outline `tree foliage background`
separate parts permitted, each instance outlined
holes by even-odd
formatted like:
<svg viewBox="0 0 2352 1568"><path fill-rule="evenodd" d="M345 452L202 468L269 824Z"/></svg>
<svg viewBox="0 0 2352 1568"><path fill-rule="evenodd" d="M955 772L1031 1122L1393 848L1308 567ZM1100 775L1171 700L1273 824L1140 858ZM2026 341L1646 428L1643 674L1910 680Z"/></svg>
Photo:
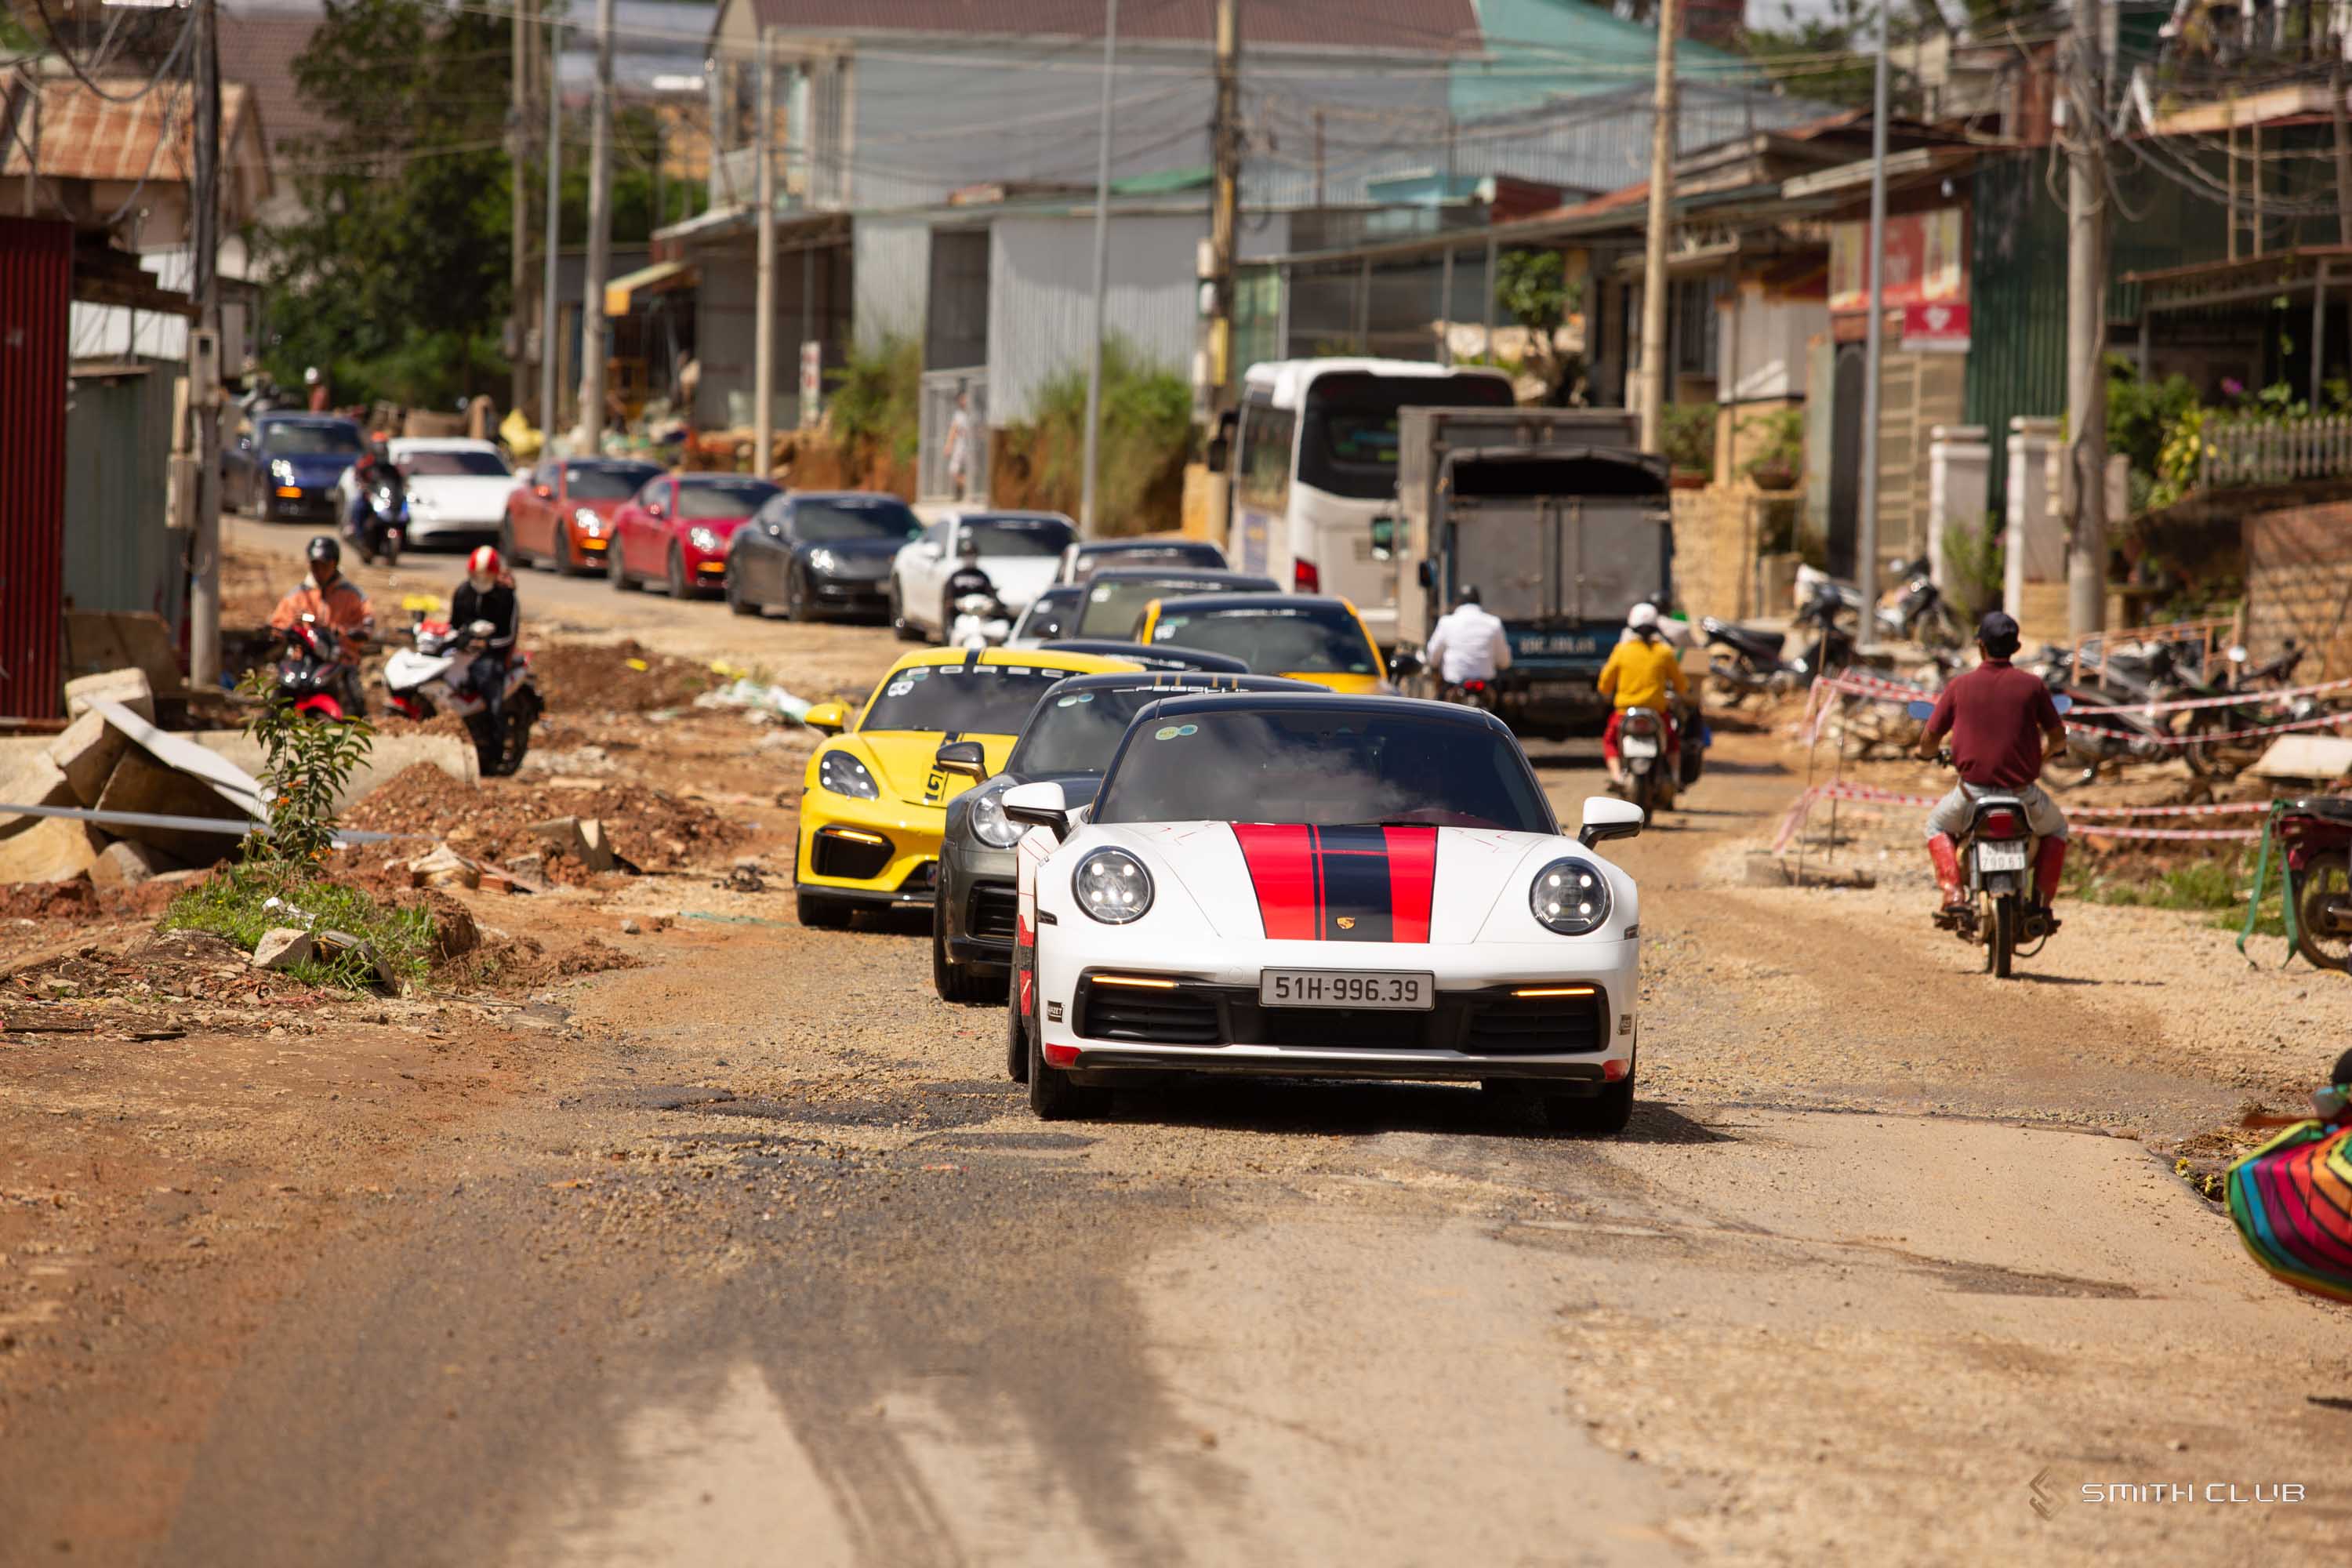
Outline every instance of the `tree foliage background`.
<svg viewBox="0 0 2352 1568"><path fill-rule="evenodd" d="M478 391L502 395L509 374L501 342L510 302L510 167L506 139L512 51L509 17L415 0L327 0L322 24L293 67L299 93L332 125L278 168L301 196L302 216L257 237L269 278L265 364L279 383L294 386L313 364L330 374L338 404L383 400L413 406L449 407ZM613 244L644 244L655 226L653 169L659 135L650 111L627 108L615 115ZM580 114L564 127L562 237L567 249L586 241L588 122ZM664 204L671 221L691 210L698 194L672 181ZM531 195L544 189L544 163L534 154Z"/></svg>

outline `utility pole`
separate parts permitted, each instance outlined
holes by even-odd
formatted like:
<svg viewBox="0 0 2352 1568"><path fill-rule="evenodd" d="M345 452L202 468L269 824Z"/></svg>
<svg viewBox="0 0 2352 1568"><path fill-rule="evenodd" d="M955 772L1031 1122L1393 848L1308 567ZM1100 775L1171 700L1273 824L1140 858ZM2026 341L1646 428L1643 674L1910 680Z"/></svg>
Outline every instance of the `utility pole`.
<svg viewBox="0 0 2352 1568"><path fill-rule="evenodd" d="M529 157L530 147L532 61L536 58L533 0L514 0L510 75L511 96L509 135L510 160L510 409L522 407L530 392L530 359L526 352L531 312L530 304Z"/></svg>
<svg viewBox="0 0 2352 1568"><path fill-rule="evenodd" d="M1231 362L1238 192L1243 149L1239 93L1239 0L1217 0L1215 42L1215 99L1213 129L1213 183L1211 218L1211 254L1207 421L1211 428L1228 404L1235 370Z"/></svg>
<svg viewBox="0 0 2352 1568"><path fill-rule="evenodd" d="M1874 645L1878 587L1879 551L1880 422L1884 364L1884 273L1886 192L1885 171L1890 77L1887 0L1880 0L1874 91L1873 162L1867 239L1868 289L1855 575L1861 603L1859 641Z"/></svg>
<svg viewBox="0 0 2352 1568"><path fill-rule="evenodd" d="M772 37L764 26L759 30L759 120L754 131L757 214L753 425L753 474L765 478L772 465L777 237L775 217L775 172L772 136L775 109L775 76Z"/></svg>
<svg viewBox="0 0 2352 1568"><path fill-rule="evenodd" d="M1096 508L1098 479L1100 404L1108 275L1108 213L1118 0L1106 0L1105 44L1100 93L1093 264L1093 318L1083 443L1082 489L1079 523L1083 538L1097 536Z"/></svg>
<svg viewBox="0 0 2352 1568"><path fill-rule="evenodd" d="M1680 0L1659 0L1652 153L1645 246L1638 407L1642 449L1654 454L1663 451L1663 412L1665 402L1668 274L1666 260L1671 226L1678 109L1675 49L1681 8Z"/></svg>
<svg viewBox="0 0 2352 1568"><path fill-rule="evenodd" d="M220 444L218 388L220 316L217 274L219 239L221 110L216 0L195 0L194 117L193 158L192 287L202 329L213 336L213 376L197 377L190 389L199 396L195 413L197 472L190 625L190 684L210 689L220 680Z"/></svg>
<svg viewBox="0 0 2352 1568"><path fill-rule="evenodd" d="M600 451L605 415L606 378L604 291L609 268L611 210L614 0L597 0L596 77L592 112L592 141L587 242L582 306L582 371L579 416L585 454L595 457Z"/></svg>
<svg viewBox="0 0 2352 1568"><path fill-rule="evenodd" d="M2100 51L2101 0L2075 0L2068 80L2066 145L2069 165L2067 300L2068 450L2063 500L2069 525L2068 610L2070 635L2079 637L2100 630L2104 626L2106 552L2105 487L2105 301L2108 226L2105 75Z"/></svg>
<svg viewBox="0 0 2352 1568"><path fill-rule="evenodd" d="M562 23L551 19L548 33L546 72L548 108L543 259L541 309L540 375L541 458L551 456L554 434L560 422L558 375L559 296L559 256L562 203L562 94L560 76Z"/></svg>
<svg viewBox="0 0 2352 1568"><path fill-rule="evenodd" d="M2352 129L2347 128L2347 84L2340 54L2331 67L2328 90L2333 125L2336 184L2338 211L2339 243L2352 247ZM2315 343L2315 357L2320 346Z"/></svg>

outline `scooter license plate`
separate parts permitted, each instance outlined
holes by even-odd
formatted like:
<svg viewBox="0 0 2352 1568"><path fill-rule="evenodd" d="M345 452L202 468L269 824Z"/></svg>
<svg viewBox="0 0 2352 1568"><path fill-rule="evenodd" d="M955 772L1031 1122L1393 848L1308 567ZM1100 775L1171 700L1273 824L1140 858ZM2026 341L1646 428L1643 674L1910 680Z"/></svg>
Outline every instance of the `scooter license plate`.
<svg viewBox="0 0 2352 1568"><path fill-rule="evenodd" d="M1629 758L1654 758L1659 752L1658 743L1654 738L1627 736L1621 740L1622 754Z"/></svg>
<svg viewBox="0 0 2352 1568"><path fill-rule="evenodd" d="M2022 841L1985 841L1977 846L1977 861L1979 871L1992 872L2022 870L2026 864L2026 844Z"/></svg>

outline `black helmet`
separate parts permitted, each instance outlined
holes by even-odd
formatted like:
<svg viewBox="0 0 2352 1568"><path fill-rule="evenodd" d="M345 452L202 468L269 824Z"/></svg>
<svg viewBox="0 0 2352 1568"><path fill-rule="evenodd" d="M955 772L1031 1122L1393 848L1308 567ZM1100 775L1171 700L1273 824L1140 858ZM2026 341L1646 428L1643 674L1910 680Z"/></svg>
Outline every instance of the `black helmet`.
<svg viewBox="0 0 2352 1568"><path fill-rule="evenodd" d="M1474 584L1465 584L1459 590L1457 600L1458 604L1470 605L1477 605L1481 603L1480 590Z"/></svg>
<svg viewBox="0 0 2352 1568"><path fill-rule="evenodd" d="M327 535L318 535L310 541L306 550L306 558L312 563L323 561L339 565L341 558L340 543L333 537Z"/></svg>

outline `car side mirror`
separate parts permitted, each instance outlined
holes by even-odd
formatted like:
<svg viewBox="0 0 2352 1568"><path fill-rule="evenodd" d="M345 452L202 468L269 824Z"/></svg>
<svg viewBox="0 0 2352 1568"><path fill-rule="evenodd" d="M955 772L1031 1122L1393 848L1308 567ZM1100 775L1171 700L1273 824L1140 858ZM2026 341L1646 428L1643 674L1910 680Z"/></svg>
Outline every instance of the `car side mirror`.
<svg viewBox="0 0 2352 1568"><path fill-rule="evenodd" d="M926 557L934 560L940 559L945 553L944 545L935 542L925 542L921 552Z"/></svg>
<svg viewBox="0 0 2352 1568"><path fill-rule="evenodd" d="M1399 649L1391 658L1390 663L1391 679L1400 680L1417 674L1426 668L1424 659L1420 654L1410 650Z"/></svg>
<svg viewBox="0 0 2352 1568"><path fill-rule="evenodd" d="M538 498L543 500L551 500L554 495L553 488L546 484L537 484L532 487L532 493Z"/></svg>
<svg viewBox="0 0 2352 1568"><path fill-rule="evenodd" d="M661 519L666 515L663 504L656 502L647 503L646 510L649 517L657 520Z"/></svg>
<svg viewBox="0 0 2352 1568"><path fill-rule="evenodd" d="M1419 586L1424 590L1433 589L1435 584L1434 563L1425 559L1418 563L1416 576Z"/></svg>
<svg viewBox="0 0 2352 1568"><path fill-rule="evenodd" d="M784 531L783 526L780 522L771 521L764 525L765 531L770 537L782 538Z"/></svg>
<svg viewBox="0 0 2352 1568"><path fill-rule="evenodd" d="M1632 802L1609 796L1590 796L1584 801L1581 825L1577 835L1580 844L1589 848L1604 841L1637 836L1643 827L1643 811L1639 805Z"/></svg>
<svg viewBox="0 0 2352 1568"><path fill-rule="evenodd" d="M849 715L845 705L838 701L829 701L812 706L803 717L803 721L807 727L828 735L841 733L846 727Z"/></svg>
<svg viewBox="0 0 2352 1568"><path fill-rule="evenodd" d="M1923 700L1912 700L1906 704L1906 712L1912 720L1924 723L1931 717L1934 710L1933 702Z"/></svg>
<svg viewBox="0 0 2352 1568"><path fill-rule="evenodd" d="M941 773L968 777L976 783L984 780L987 774L983 746L980 742L949 742L939 748L934 758L935 768Z"/></svg>
<svg viewBox="0 0 2352 1568"><path fill-rule="evenodd" d="M1025 826L1047 827L1059 835L1067 835L1068 816L1066 794L1061 784L1046 781L1016 785L1006 790L998 799L1008 819Z"/></svg>

